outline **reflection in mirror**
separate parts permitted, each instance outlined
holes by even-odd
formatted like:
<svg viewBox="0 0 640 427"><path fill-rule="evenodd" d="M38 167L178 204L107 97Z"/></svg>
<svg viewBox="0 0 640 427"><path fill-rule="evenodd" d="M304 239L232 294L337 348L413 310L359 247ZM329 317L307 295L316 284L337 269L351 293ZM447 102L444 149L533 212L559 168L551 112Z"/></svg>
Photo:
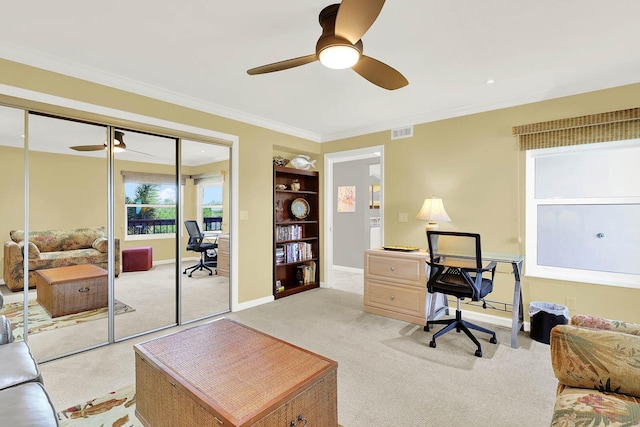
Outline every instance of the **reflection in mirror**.
<svg viewBox="0 0 640 427"><path fill-rule="evenodd" d="M230 307L229 253L230 207L230 187L229 182L230 148L196 141L182 140L182 159L181 172L185 181L184 190L183 219L192 225L188 228L182 223L183 237L181 276L182 296L182 323L229 311ZM198 237L198 232L203 235L203 240Z"/></svg>
<svg viewBox="0 0 640 427"><path fill-rule="evenodd" d="M28 116L29 228L29 261L29 343L36 359L41 361L108 342L108 226L108 165L105 144L108 135L106 127L32 114ZM78 151L74 146L91 147L89 151Z"/></svg>
<svg viewBox="0 0 640 427"><path fill-rule="evenodd" d="M24 195L25 191L24 158L24 132L25 111L18 109L0 106L0 169L2 173L2 185L0 185L0 204L2 211L0 218L0 233L4 247L3 254L3 269L0 283L0 314L11 320L14 339L22 340L24 335L23 323L24 303L23 282L21 278L23 266L23 258L18 244L11 239L10 234L12 230L24 229Z"/></svg>
<svg viewBox="0 0 640 427"><path fill-rule="evenodd" d="M121 138L119 146L125 150L115 154L114 171L114 217L116 234L120 239L122 255L122 272L115 282L115 298L128 312L114 317L116 340L177 324L176 233L178 229L176 222L178 205L176 179L176 139L140 133L130 130L116 129L115 136Z"/></svg>

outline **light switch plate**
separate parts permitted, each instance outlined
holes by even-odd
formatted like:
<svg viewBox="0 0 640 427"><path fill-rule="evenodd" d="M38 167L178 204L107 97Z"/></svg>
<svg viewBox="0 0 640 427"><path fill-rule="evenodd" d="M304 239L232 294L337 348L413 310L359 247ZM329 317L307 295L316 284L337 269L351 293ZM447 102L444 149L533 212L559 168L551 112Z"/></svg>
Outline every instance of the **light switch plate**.
<svg viewBox="0 0 640 427"><path fill-rule="evenodd" d="M248 220L249 218L249 216L248 211L240 211L239 214L239 219L242 220Z"/></svg>

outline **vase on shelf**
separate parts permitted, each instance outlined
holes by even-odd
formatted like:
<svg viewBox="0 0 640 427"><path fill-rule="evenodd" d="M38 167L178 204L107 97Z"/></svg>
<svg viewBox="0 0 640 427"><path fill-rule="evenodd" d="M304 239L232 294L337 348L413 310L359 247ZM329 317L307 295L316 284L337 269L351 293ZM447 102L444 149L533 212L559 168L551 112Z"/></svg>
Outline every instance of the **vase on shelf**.
<svg viewBox="0 0 640 427"><path fill-rule="evenodd" d="M292 191L299 191L301 187L298 179L293 179L291 184L290 186Z"/></svg>

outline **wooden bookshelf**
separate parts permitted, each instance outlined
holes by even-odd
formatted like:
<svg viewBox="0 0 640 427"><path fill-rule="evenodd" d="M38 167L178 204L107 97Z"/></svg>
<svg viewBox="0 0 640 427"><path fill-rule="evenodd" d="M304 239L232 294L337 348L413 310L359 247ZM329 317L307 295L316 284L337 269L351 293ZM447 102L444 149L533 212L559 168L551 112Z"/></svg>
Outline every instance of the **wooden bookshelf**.
<svg viewBox="0 0 640 427"><path fill-rule="evenodd" d="M278 166L274 166L273 185L274 191L273 268L273 292L276 299L314 288L319 287L320 256L319 191L319 173L315 171L301 170ZM292 211L292 204L299 207L297 217ZM294 182L301 184L299 189L291 189Z"/></svg>

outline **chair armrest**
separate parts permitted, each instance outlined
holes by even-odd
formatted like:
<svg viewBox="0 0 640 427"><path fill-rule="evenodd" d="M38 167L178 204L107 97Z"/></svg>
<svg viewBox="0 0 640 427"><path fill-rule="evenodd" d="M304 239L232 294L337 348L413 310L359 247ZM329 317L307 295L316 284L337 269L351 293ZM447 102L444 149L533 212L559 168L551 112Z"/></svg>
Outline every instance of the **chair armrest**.
<svg viewBox="0 0 640 427"><path fill-rule="evenodd" d="M558 325L552 329L550 342L551 358L552 365L555 375L560 383L574 387L599 390L605 392L613 392L640 397L640 360L638 356L640 352L640 336L633 335L604 330L586 328L569 325Z"/></svg>

